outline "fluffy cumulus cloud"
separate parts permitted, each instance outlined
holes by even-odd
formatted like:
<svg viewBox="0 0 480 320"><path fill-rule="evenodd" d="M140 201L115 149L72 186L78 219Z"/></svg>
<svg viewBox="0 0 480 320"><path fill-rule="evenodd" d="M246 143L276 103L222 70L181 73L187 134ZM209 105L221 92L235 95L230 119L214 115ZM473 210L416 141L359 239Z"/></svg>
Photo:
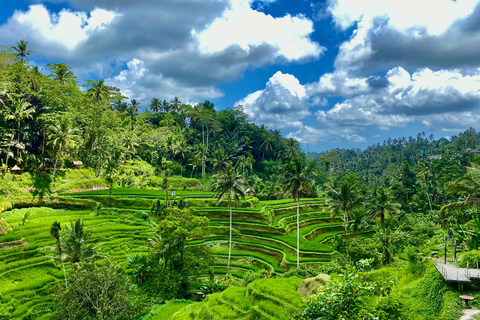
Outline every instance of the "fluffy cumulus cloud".
<svg viewBox="0 0 480 320"><path fill-rule="evenodd" d="M281 72L276 72L269 80L266 85L265 89L250 94L243 99L237 102L236 105L243 105L245 113L249 116L250 120L258 124L263 124L271 128L303 128L302 119L311 114L309 110L309 100L304 86L291 74L284 74Z"/></svg>
<svg viewBox="0 0 480 320"><path fill-rule="evenodd" d="M308 58L318 58L325 48L314 42L310 39L310 35L313 31L313 22L303 16L292 16L288 14L283 17L275 18L262 12L255 11L250 6L249 1L232 1L231 6L218 18L202 32L192 32L198 40L201 52L206 54L211 53L220 52L231 46L237 46L247 52L252 48L265 44L275 48L275 55L282 57L288 60L298 60Z"/></svg>
<svg viewBox="0 0 480 320"><path fill-rule="evenodd" d="M320 57L325 48L311 40L310 36L314 31L312 22L303 16L292 16L288 14L277 18L252 9L253 0L184 0L180 1L166 0L144 0L140 3L128 0L65 0L73 9L54 12L48 10L48 4L31 5L27 11L16 11L6 24L0 25L0 42L11 43L23 38L29 42L29 48L44 57L61 61L73 66L80 78L94 74L98 77L114 79L124 68L130 75L132 58L143 62L144 74L136 83L140 86L128 88L131 94L137 97L143 92L152 93L160 97L187 94L198 99L215 98L222 94L215 85L240 78L247 68L254 68L274 63L280 60L290 62L298 61L302 62ZM129 85L127 76L124 81L115 80L119 87L125 88ZM274 0L266 0L262 2L266 4Z"/></svg>
<svg viewBox="0 0 480 320"><path fill-rule="evenodd" d="M365 73L389 67L401 65L405 67L418 68L422 67L441 68L450 68L476 65L480 62L480 58L477 53L480 48L480 9L478 0L426 0L422 1L406 0L392 0L388 1L372 0L331 0L327 9L339 29L344 30L353 26L355 29L350 39L342 44L335 63L336 68L358 71Z"/></svg>
<svg viewBox="0 0 480 320"><path fill-rule="evenodd" d="M31 5L26 12L16 11L6 24L0 27L0 38L7 39L11 42L20 39L29 39L31 46L35 46L38 53L48 56L53 56L57 50L68 54L95 34L99 34L111 25L115 18L119 18L121 15L112 11L105 10L97 8L88 13L80 11L61 10L59 13L51 13L44 5L38 4L36 5Z"/></svg>
<svg viewBox="0 0 480 320"><path fill-rule="evenodd" d="M426 68L411 74L401 67L397 67L388 71L385 77L386 86L382 89L371 89L368 93L359 94L344 100L327 111L319 111L315 113L319 122L331 128L351 134L369 127L376 127L386 131L392 127L402 127L412 122L419 121L431 128L447 130L455 130L460 127L465 127L466 122L461 120L468 116L472 123L480 116L480 70L473 74L463 74L458 71L449 71L445 70L435 71Z"/></svg>

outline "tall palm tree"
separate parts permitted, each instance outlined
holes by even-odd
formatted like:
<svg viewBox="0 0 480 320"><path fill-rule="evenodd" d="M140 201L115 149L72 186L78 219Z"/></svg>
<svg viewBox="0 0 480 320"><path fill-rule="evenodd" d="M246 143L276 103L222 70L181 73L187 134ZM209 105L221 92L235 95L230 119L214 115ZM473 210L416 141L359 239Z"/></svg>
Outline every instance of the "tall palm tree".
<svg viewBox="0 0 480 320"><path fill-rule="evenodd" d="M70 68L66 65L62 63L58 64L50 64L46 66L51 70L51 74L49 76L53 79L59 81L60 84L72 83L76 78Z"/></svg>
<svg viewBox="0 0 480 320"><path fill-rule="evenodd" d="M87 85L91 86L90 87L87 91L87 96L91 98L94 103L98 105L101 104L105 104L109 102L110 98L110 90L108 86L106 86L104 81L103 79L101 80L97 80L93 81L91 80L87 80Z"/></svg>
<svg viewBox="0 0 480 320"><path fill-rule="evenodd" d="M231 256L232 242L232 231L233 227L232 225L233 221L232 212L232 200L236 203L241 199L245 199L245 192L244 187L246 182L241 174L229 163L227 163L225 170L214 176L216 181L213 186L215 195L218 199L218 205L223 199L227 199L227 204L229 209L230 215L229 246L229 250L227 268L227 273L229 272Z"/></svg>
<svg viewBox="0 0 480 320"><path fill-rule="evenodd" d="M345 235L346 242L348 248L349 244L348 230L349 216L354 208L361 205L361 198L358 194L355 186L349 182L344 180L340 185L334 184L327 186L329 197L329 202L331 210L332 216L333 217L340 212L344 213L343 214L343 220Z"/></svg>
<svg viewBox="0 0 480 320"><path fill-rule="evenodd" d="M162 104L161 102L161 107L164 113L165 112L170 112L170 110L171 108L169 103L165 100L163 100Z"/></svg>
<svg viewBox="0 0 480 320"><path fill-rule="evenodd" d="M313 178L314 172L311 167L306 165L300 158L294 158L285 168L282 184L284 187L284 189L292 195L293 201L297 201L297 268L299 268L299 250L300 252L299 243L300 234L299 219L299 203L300 193L303 191L309 193L309 185L313 184Z"/></svg>
<svg viewBox="0 0 480 320"><path fill-rule="evenodd" d="M57 168L58 161L62 154L67 151L75 148L77 144L76 141L77 135L75 134L75 130L71 125L67 118L62 118L59 122L49 127L50 141L46 144L52 146L55 157L54 167L52 180L55 181L55 176Z"/></svg>
<svg viewBox="0 0 480 320"><path fill-rule="evenodd" d="M264 149L262 157L262 162L264 159L265 153L267 153L272 150L272 143L274 142L274 138L269 134L267 134L266 138L260 146L261 148L265 148Z"/></svg>
<svg viewBox="0 0 480 320"><path fill-rule="evenodd" d="M61 236L60 239L62 250L64 254L64 260L69 261L73 264L78 262L85 257L92 254L95 250L88 243L91 236L91 231L86 231L83 224L83 220L79 219L75 222L71 221L66 227L64 231L64 235Z"/></svg>
<svg viewBox="0 0 480 320"><path fill-rule="evenodd" d="M170 105L172 109L173 112L178 112L179 108L180 110L181 102L179 98L175 96L173 100L170 101Z"/></svg>
<svg viewBox="0 0 480 320"><path fill-rule="evenodd" d="M50 230L50 234L54 239L55 237L57 244L57 248L59 253L60 259L62 255L62 250L60 240L60 236L61 226L59 222L55 221L51 226Z"/></svg>
<svg viewBox="0 0 480 320"><path fill-rule="evenodd" d="M239 156L237 161L236 163L236 167L245 175L247 175L253 171L253 157L249 156L249 157L242 155L240 156Z"/></svg>
<svg viewBox="0 0 480 320"><path fill-rule="evenodd" d="M104 163L103 170L103 174L105 177L105 179L109 185L109 195L113 194L112 193L113 185L115 176L119 170L121 158L122 158L123 154L120 149L121 148L114 147L111 151L107 158L106 162Z"/></svg>
<svg viewBox="0 0 480 320"><path fill-rule="evenodd" d="M34 52L31 50L27 50L28 41L23 40L17 41L16 46L12 46L12 49L17 52L14 54L22 61L25 59L28 63L28 55L29 55Z"/></svg>
<svg viewBox="0 0 480 320"><path fill-rule="evenodd" d="M155 113L158 113L161 109L161 103L159 99L157 98L153 98L151 101L150 106L150 110Z"/></svg>
<svg viewBox="0 0 480 320"><path fill-rule="evenodd" d="M367 205L367 211L371 219L375 218L380 217L380 225L383 232L385 232L385 219L386 215L392 215L400 212L401 205L396 202L391 192L387 189L376 189L373 196L370 200Z"/></svg>
<svg viewBox="0 0 480 320"><path fill-rule="evenodd" d="M6 107L6 120L12 120L16 123L17 127L17 158L19 155L19 151L21 144L20 145L21 124L22 120L29 119L33 119L33 115L32 115L35 111L34 107L30 106L32 105L24 99L17 96L11 96L4 104Z"/></svg>
<svg viewBox="0 0 480 320"><path fill-rule="evenodd" d="M478 205L480 202L480 164L475 162L471 162L469 167L466 168L467 172L463 177L450 184L447 189L449 193L455 193L463 195L463 200L445 205L440 209L443 211L450 209L464 208L466 207Z"/></svg>

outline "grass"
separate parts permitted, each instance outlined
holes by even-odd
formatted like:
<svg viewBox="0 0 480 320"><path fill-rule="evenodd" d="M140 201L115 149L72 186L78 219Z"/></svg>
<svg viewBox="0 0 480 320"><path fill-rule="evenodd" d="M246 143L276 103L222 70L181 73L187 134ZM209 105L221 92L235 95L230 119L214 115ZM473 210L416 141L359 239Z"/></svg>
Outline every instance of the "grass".
<svg viewBox="0 0 480 320"><path fill-rule="evenodd" d="M154 306L151 310L146 316L141 319L143 320L167 320L171 319L173 315L182 309L193 304L193 302L189 300L174 300L172 301L167 301L166 304Z"/></svg>
<svg viewBox="0 0 480 320"><path fill-rule="evenodd" d="M46 207L17 209L3 212L2 217L13 227L13 231L0 237L0 247L10 248L0 252L0 299L8 310L10 319L20 319L22 314L29 314L39 319L47 319L53 304L46 292L52 285L63 279L63 272L59 264L43 256L55 256L55 240L49 235L49 228L54 221L60 222L63 226L73 220L81 218L88 230L92 230L92 242L99 247L100 254L109 256L121 265L125 263L127 254L145 252L145 241L151 237L157 222L143 219L148 212L154 199L164 199L164 190L119 188L113 190L111 198L108 190L100 190L62 194L59 198L62 205L58 210ZM265 269L273 273L281 274L296 263L296 203L290 199L261 201L256 205L256 199L248 198L253 207L245 208L240 207L232 209L234 229L231 274L241 279L246 271ZM203 319L235 319L248 318L284 319L289 310L298 304L292 289L293 296L284 295L294 300L293 304L286 304L276 294L261 286L259 282L247 292L236 289L228 290L217 298L211 298L208 309L197 304L167 302L167 304L155 307L144 319L183 319L172 315L182 308ZM340 224L331 220L322 198L312 199L302 198L300 204L300 263L305 264L329 261L332 248L327 242L333 235L341 232L336 229ZM189 241L189 245L208 245L216 258L214 274L221 276L226 273L228 249L229 211L223 203L218 207L212 193L177 190L176 195L188 200L199 215L210 217L210 226ZM103 203L102 215L95 215L88 209L95 201ZM70 191L65 186L73 181L71 176L65 176L59 184L65 192ZM22 239L24 248L1 244ZM74 172L82 179L88 180L89 172ZM22 226L22 220L26 212L30 212L27 223ZM286 289L274 287L280 292ZM281 304L282 308L272 308ZM288 288L293 287L284 283ZM67 269L72 268L66 264Z"/></svg>
<svg viewBox="0 0 480 320"><path fill-rule="evenodd" d="M133 214L115 215L94 215L89 211L59 210L41 207L33 208L17 209L1 213L3 218L13 227L13 231L4 236L0 237L0 244L24 238L29 245L24 248L13 248L0 251L0 296L3 304L7 305L10 310L5 317L9 319L22 319L27 315L36 313L40 317L44 311L47 315L53 305L47 292L50 287L63 279L63 271L60 264L50 259L45 258L45 256L55 256L56 241L50 235L49 230L52 223L57 220L64 227L66 223L79 218L83 219L87 230L92 230L92 242L99 246L99 253L111 257L120 264L125 263L127 254L146 251L142 247L153 231L149 225L150 222L137 217ZM22 219L26 212L31 212L26 224L22 226ZM69 263L65 264L67 270L71 268Z"/></svg>

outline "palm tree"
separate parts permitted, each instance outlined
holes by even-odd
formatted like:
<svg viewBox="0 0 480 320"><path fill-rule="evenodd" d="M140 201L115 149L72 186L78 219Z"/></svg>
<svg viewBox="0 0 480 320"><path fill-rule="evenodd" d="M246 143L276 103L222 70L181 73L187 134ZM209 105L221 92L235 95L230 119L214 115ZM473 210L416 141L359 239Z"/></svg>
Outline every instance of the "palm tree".
<svg viewBox="0 0 480 320"><path fill-rule="evenodd" d="M327 186L329 196L329 200L332 216L333 217L340 212L344 213L343 214L343 220L346 242L348 248L349 244L348 232L349 216L353 209L361 204L361 199L357 192L355 186L349 182L344 180L341 184L342 185L334 184Z"/></svg>
<svg viewBox="0 0 480 320"><path fill-rule="evenodd" d="M91 98L94 103L98 105L104 103L102 104L106 104L110 99L110 92L109 87L105 85L103 78L102 80L97 80L93 81L91 80L87 80L87 85L91 86L90 87L87 91L87 96Z"/></svg>
<svg viewBox="0 0 480 320"><path fill-rule="evenodd" d="M193 159L190 165L192 166L191 177L191 178L193 177L193 173L194 169L198 169L197 168L202 165L202 163L201 156L198 154L196 154ZM196 174L197 176L197 171Z"/></svg>
<svg viewBox="0 0 480 320"><path fill-rule="evenodd" d="M72 83L76 78L70 68L66 65L62 63L58 64L50 64L46 66L51 70L51 74L49 76L53 79L59 81L60 84Z"/></svg>
<svg viewBox="0 0 480 320"><path fill-rule="evenodd" d="M150 108L152 112L157 113L161 110L161 103L159 99L157 98L153 98L151 101Z"/></svg>
<svg viewBox="0 0 480 320"><path fill-rule="evenodd" d="M120 162L123 155L119 148L115 147L114 147L108 157L107 160L104 165L103 170L103 174L105 177L105 179L109 185L109 195L113 194L112 193L114 178L117 173L120 166Z"/></svg>
<svg viewBox="0 0 480 320"><path fill-rule="evenodd" d="M267 136L263 142L260 146L261 148L264 147L264 149L262 157L262 162L264 159L265 153L267 153L272 150L272 144L274 141L273 136L272 138L270 134L267 134Z"/></svg>
<svg viewBox="0 0 480 320"><path fill-rule="evenodd" d="M55 175L57 168L58 161L63 152L76 148L76 140L77 136L75 133L75 129L73 129L70 122L66 118L62 118L59 122L54 125L50 126L49 130L50 136L50 141L46 144L52 146L55 156L53 175L52 180L55 181Z"/></svg>
<svg viewBox="0 0 480 320"><path fill-rule="evenodd" d="M29 55L34 52L31 50L27 50L28 41L23 40L17 41L16 46L12 46L12 49L17 52L14 54L22 61L25 59L28 63L28 55Z"/></svg>
<svg viewBox="0 0 480 320"><path fill-rule="evenodd" d="M217 173L223 170L230 161L227 161L224 151L222 149L218 149L214 152L213 163L213 172L215 172Z"/></svg>
<svg viewBox="0 0 480 320"><path fill-rule="evenodd" d="M287 192L290 192L293 198L293 201L297 201L297 268L299 268L299 250L300 252L299 243L300 234L299 219L299 202L300 194L303 190L309 193L309 185L313 184L312 175L313 177L314 173L311 166L306 166L304 162L299 158L295 158L286 166L283 179L282 184Z"/></svg>
<svg viewBox="0 0 480 320"><path fill-rule="evenodd" d="M4 104L7 108L6 109L7 114L6 115L6 120L12 120L16 123L17 127L17 158L19 155L19 150L21 145L20 142L21 124L22 120L27 119L34 119L32 114L36 111L31 105L31 104L24 99L16 96L12 96L8 101L4 102Z"/></svg>
<svg viewBox="0 0 480 320"><path fill-rule="evenodd" d="M130 104L133 109L134 113L137 114L138 114L139 110L139 108L141 104L138 100L134 99L131 99L131 100Z"/></svg>
<svg viewBox="0 0 480 320"><path fill-rule="evenodd" d="M165 100L163 100L162 104L161 102L161 107L164 113L165 112L170 112L170 108L171 108L169 103Z"/></svg>
<svg viewBox="0 0 480 320"><path fill-rule="evenodd" d="M177 112L178 112L179 109L181 105L181 102L179 98L175 96L173 100L170 101L170 105L172 109L172 111Z"/></svg>
<svg viewBox="0 0 480 320"><path fill-rule="evenodd" d="M60 231L62 230L59 222L55 221L52 225L50 229L50 235L57 240L57 248L59 253L60 259L62 255L62 250L60 240Z"/></svg>
<svg viewBox="0 0 480 320"><path fill-rule="evenodd" d="M354 232L355 236L355 240L358 241L358 237L363 231L367 229L369 225L367 216L363 210L354 210L351 214L351 216L349 220L349 229L350 229Z"/></svg>
<svg viewBox="0 0 480 320"><path fill-rule="evenodd" d="M471 162L469 167L466 168L467 172L463 177L450 184L447 189L449 193L455 193L463 195L463 200L443 206L440 211L444 211L450 209L464 208L466 207L478 205L480 198L480 165L474 162Z"/></svg>
<svg viewBox="0 0 480 320"><path fill-rule="evenodd" d="M229 272L231 256L232 242L232 231L233 227L232 225L233 221L232 212L232 200L237 203L240 198L243 199L245 198L245 192L244 187L246 183L242 175L238 173L233 166L229 163L227 163L225 170L215 175L215 179L216 181L213 186L215 195L218 199L218 205L223 199L227 199L227 204L229 209L230 215L229 250L227 268L227 273Z"/></svg>
<svg viewBox="0 0 480 320"><path fill-rule="evenodd" d="M237 161L236 163L236 167L245 175L247 175L253 171L253 159L251 156L247 157L243 155L239 156Z"/></svg>
<svg viewBox="0 0 480 320"><path fill-rule="evenodd" d="M393 196L388 189L376 189L372 198L367 205L367 211L371 219L375 218L380 217L380 225L383 232L385 232L385 219L386 215L393 215L400 212L401 205L395 201Z"/></svg>
<svg viewBox="0 0 480 320"><path fill-rule="evenodd" d="M64 235L60 237L61 246L64 254L64 260L69 261L73 264L78 262L85 257L92 254L94 252L94 248L92 248L87 244L91 236L91 231L86 231L83 224L83 220L80 219L74 222L72 220L69 225L67 225L64 231Z"/></svg>

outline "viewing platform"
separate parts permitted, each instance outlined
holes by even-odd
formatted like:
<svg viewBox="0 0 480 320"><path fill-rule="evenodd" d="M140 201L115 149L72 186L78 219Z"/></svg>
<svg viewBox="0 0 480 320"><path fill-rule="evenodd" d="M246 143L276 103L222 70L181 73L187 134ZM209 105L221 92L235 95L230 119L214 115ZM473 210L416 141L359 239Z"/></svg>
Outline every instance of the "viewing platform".
<svg viewBox="0 0 480 320"><path fill-rule="evenodd" d="M434 265L439 272L441 274L445 281L450 282L455 282L460 284L472 282L470 281L474 280L480 280L480 269L464 268L460 268L455 265L451 264L438 263L434 263Z"/></svg>

